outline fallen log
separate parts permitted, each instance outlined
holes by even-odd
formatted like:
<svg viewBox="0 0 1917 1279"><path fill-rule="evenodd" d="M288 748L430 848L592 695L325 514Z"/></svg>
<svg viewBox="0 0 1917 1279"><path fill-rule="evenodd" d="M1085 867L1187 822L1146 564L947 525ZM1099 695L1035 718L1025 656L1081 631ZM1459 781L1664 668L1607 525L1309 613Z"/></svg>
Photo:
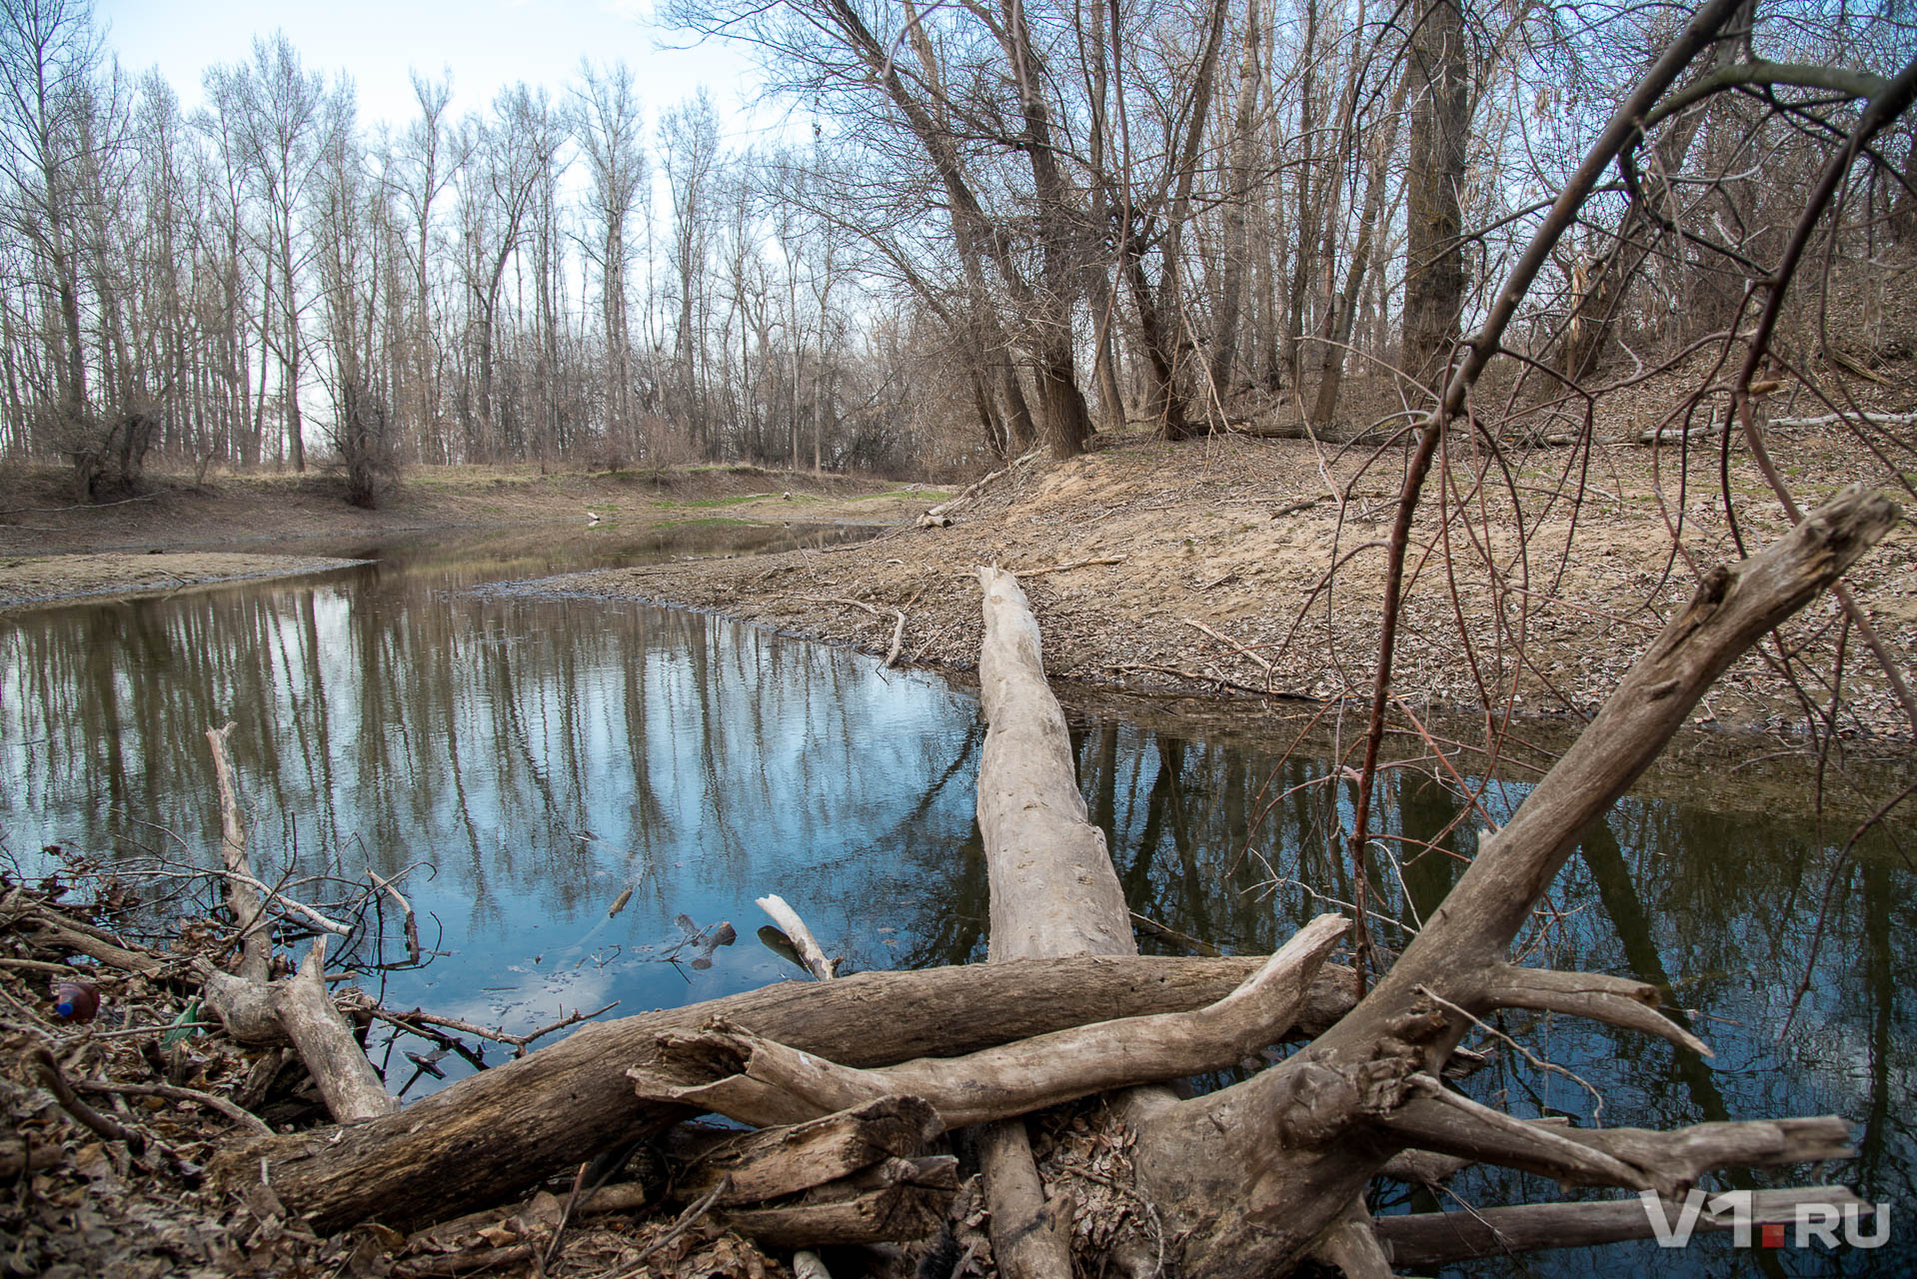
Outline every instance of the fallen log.
<svg viewBox="0 0 1917 1279"><path fill-rule="evenodd" d="M698 1154L687 1171L674 1179L674 1196L684 1201L700 1198L723 1181L727 1187L715 1202L721 1206L769 1200L795 1194L858 1172L890 1158L912 1158L945 1128L931 1104L918 1097L886 1097L804 1123L724 1136Z"/></svg>
<svg viewBox="0 0 1917 1279"><path fill-rule="evenodd" d="M919 1057L956 1055L1080 1024L1086 1019L1187 1011L1222 999L1260 967L1260 959L1218 959L1082 957L851 976L826 983L790 982L728 998L586 1026L569 1038L453 1085L396 1114L354 1126L250 1141L214 1160L215 1177L235 1189L265 1178L293 1212L327 1233L371 1219L406 1229L515 1196L527 1186L688 1117L686 1107L644 1102L614 1063L645 1063L662 1032L695 1030L722 1016L771 1038L852 1066L880 1066ZM1355 977L1348 969L1326 968L1315 978L1300 1026L1309 1035L1332 1023L1355 1003Z"/></svg>
<svg viewBox="0 0 1917 1279"><path fill-rule="evenodd" d="M1180 1079L1232 1066L1290 1032L1325 956L1348 929L1344 918L1327 914L1310 922L1240 988L1216 1003L1192 1012L1136 1017L1076 1027L957 1057L926 1058L874 1069L853 1069L722 1023L694 1034L663 1036L660 1049L673 1066L665 1076L639 1068L628 1072L642 1098L714 1111L749 1124L790 1124L886 1098L924 1098L948 1128L956 1128L1010 1118L1107 1090ZM716 1080L688 1085L677 1082L716 1060L729 1072Z"/></svg>
<svg viewBox="0 0 1917 1279"><path fill-rule="evenodd" d="M1044 674L1040 631L1016 576L994 568L979 567L984 627L979 666L980 697L988 723L977 788L977 815L987 863L990 899L989 963L1043 956L1137 954L1128 908L1102 832L1092 824L1077 782L1067 725ZM1071 1225L1045 1197L1022 1120L1008 1119L984 1125L977 1146L991 1224L994 1259L1004 1279L1072 1279Z"/></svg>
<svg viewBox="0 0 1917 1279"><path fill-rule="evenodd" d="M1430 1266L1533 1250L1587 1246L1655 1237L1660 1229L1677 1231L1682 1208L1668 1199L1658 1201L1665 1221L1654 1223L1641 1197L1615 1201L1536 1204L1375 1217L1371 1225L1392 1266ZM1862 1203L1850 1189L1839 1185L1751 1192L1748 1226L1795 1223L1799 1204L1841 1208ZM1730 1213L1697 1212L1692 1229L1705 1233L1732 1230L1736 1224Z"/></svg>

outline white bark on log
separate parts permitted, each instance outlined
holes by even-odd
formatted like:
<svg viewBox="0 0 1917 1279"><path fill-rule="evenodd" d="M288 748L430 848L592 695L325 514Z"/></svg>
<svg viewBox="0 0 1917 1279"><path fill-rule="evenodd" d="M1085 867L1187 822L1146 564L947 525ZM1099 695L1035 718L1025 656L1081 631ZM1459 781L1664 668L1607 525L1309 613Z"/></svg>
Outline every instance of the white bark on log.
<svg viewBox="0 0 1917 1279"><path fill-rule="evenodd" d="M949 1129L1013 1117L1100 1092L1177 1079L1228 1067L1281 1038L1294 1026L1325 956L1347 931L1347 920L1326 914L1308 924L1243 985L1219 1002L1194 1012L1145 1016L1072 1028L959 1057L927 1058L874 1069L853 1068L723 1025L693 1035L668 1037L661 1045L669 1053L682 1048L692 1060L738 1059L739 1072L710 1083L682 1087L641 1068L629 1072L641 1097L707 1109L750 1124L790 1124L849 1109L885 1097L921 1097L931 1103Z"/></svg>
<svg viewBox="0 0 1917 1279"><path fill-rule="evenodd" d="M756 903L784 933L805 966L820 981L832 980L836 975L837 961L828 958L798 913L778 894L770 894L756 899Z"/></svg>
<svg viewBox="0 0 1917 1279"><path fill-rule="evenodd" d="M325 935L319 935L294 976L273 985L273 1002L280 1024L294 1044L337 1123L350 1123L397 1113L401 1103L389 1093L327 992L324 981Z"/></svg>

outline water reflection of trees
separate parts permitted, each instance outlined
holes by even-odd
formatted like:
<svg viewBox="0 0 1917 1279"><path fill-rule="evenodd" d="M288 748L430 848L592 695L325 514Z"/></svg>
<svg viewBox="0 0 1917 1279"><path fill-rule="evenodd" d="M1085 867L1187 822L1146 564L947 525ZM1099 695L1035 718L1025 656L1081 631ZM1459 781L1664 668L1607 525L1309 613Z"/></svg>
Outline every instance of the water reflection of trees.
<svg viewBox="0 0 1917 1279"><path fill-rule="evenodd" d="M1838 853L1851 828L1822 832L1813 820L1782 812L1723 814L1679 803L1626 799L1586 838L1523 945L1550 966L1632 975L1670 990L1681 1015L1718 1053L1708 1061L1655 1039L1576 1019L1507 1012L1501 1027L1596 1086L1605 1097L1604 1123L1663 1127L1761 1114L1841 1114L1859 1123L1858 1162L1831 1172L1870 1198L1905 1204L1913 1200L1913 1143L1907 1118L1917 1097L1909 991L1916 975L1913 877L1892 830L1866 839L1841 867ZM1119 727L1095 727L1075 740L1087 806L1108 835L1132 908L1182 931L1247 951L1266 951L1322 906L1312 892L1349 901L1349 873L1336 830L1342 802L1326 751L1285 759ZM1450 888L1475 843L1478 823L1460 820L1463 798L1428 774L1408 767L1385 775L1389 846L1370 867L1384 945L1398 945ZM1592 1118L1592 1099L1580 1085L1539 1071L1510 1051L1500 1051L1469 1087L1507 1104ZM1471 1174L1459 1192L1483 1204L1560 1197L1556 1188L1492 1169ZM1658 1273L1717 1273L1726 1261L1720 1248L1682 1261L1657 1255ZM1500 822L1525 788L1511 784L1490 791L1489 815ZM1856 1255L1843 1273L1888 1273L1889 1258ZM1795 986L1808 979L1807 995L1788 1034L1779 1040ZM1473 1274L1527 1273L1515 1263L1485 1263ZM1760 1176L1726 1180L1724 1186L1772 1184ZM1815 961L1812 938L1831 889Z"/></svg>
<svg viewBox="0 0 1917 1279"><path fill-rule="evenodd" d="M370 567L320 586L267 587L29 614L0 635L0 670L15 693L0 704L10 782L0 800L7 821L94 846L150 842L149 822L178 831L192 846L211 847L215 834L202 729L230 718L260 864L390 871L423 858L482 920L503 887L537 894L561 912L604 893L607 872L632 882L667 858L688 862L697 881L779 888L777 868L871 842L825 830L884 820L903 786L948 766L944 723L921 715L903 732L898 700L949 703L949 695L920 683L882 682L862 658L787 642L698 615L561 600L465 597L439 577ZM949 718L961 737L973 715L961 708Z"/></svg>
<svg viewBox="0 0 1917 1279"><path fill-rule="evenodd" d="M154 822L209 850L217 840L202 729L230 718L262 864L393 869L427 859L440 876L423 894L469 937L557 921L583 929L623 887L638 885L622 937L657 936L676 911L747 920L751 895L778 890L798 904L827 943L862 967L964 962L982 956L989 906L972 808L982 730L973 704L926 682L876 673L868 660L694 615L590 602L461 593L475 570L386 564L327 580L25 614L0 631L0 814L16 846L69 837L91 847L149 845ZM1667 989L1719 1055L1708 1063L1662 1042L1571 1019L1509 1014L1503 1025L1602 1089L1608 1123L1678 1124L1767 1113L1839 1113L1860 1122L1858 1188L1869 1198L1912 1203L1912 875L1893 831L1876 834L1839 866L1840 832L1779 812L1726 815L1679 803L1628 799L1586 837L1527 942L1543 963L1637 976ZM1132 908L1171 927L1248 953L1267 950L1352 887L1338 832L1350 798L1323 748L1290 756L1097 722L1073 737L1087 806L1107 835ZM1395 947L1437 907L1478 837L1461 796L1424 771L1401 767L1384 775L1388 839L1370 867L1382 946ZM1471 1087L1544 1110L1591 1114L1584 1090L1501 1052ZM1485 1171L1459 1187L1483 1203L1554 1190ZM1808 973L1808 989L1790 1032L1779 1040L1794 985ZM1486 803L1495 822L1523 793L1507 784ZM727 982L765 979L737 955Z"/></svg>

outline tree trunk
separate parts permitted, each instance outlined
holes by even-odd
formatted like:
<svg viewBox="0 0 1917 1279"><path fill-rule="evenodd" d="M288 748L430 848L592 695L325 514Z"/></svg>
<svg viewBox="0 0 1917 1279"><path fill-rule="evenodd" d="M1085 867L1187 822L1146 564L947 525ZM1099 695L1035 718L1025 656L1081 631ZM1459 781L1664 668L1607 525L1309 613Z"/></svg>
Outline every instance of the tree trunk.
<svg viewBox="0 0 1917 1279"><path fill-rule="evenodd" d="M1419 10L1404 74L1410 80L1411 116L1406 194L1406 272L1401 369L1414 380L1429 381L1443 362L1458 333L1464 290L1460 188L1464 181L1469 99L1463 12L1459 0L1432 0Z"/></svg>

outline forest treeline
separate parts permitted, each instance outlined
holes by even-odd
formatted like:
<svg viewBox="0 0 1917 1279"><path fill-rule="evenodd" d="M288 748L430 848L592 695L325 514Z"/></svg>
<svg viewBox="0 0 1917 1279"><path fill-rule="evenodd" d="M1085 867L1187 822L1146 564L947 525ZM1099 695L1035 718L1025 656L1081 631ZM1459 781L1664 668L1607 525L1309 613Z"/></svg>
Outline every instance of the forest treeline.
<svg viewBox="0 0 1917 1279"><path fill-rule="evenodd" d="M740 41L761 55L761 89L809 139L730 147L711 99L646 105L626 65L585 62L568 85L508 87L485 109L454 116L451 82L415 75L416 114L400 127L370 126L356 114L352 81L309 67L282 34L257 39L249 60L208 70L196 111L156 72L134 75L111 54L87 0L5 0L0 56L0 456L68 462L87 498L127 489L154 457L186 467L341 464L363 501L401 464L541 460L629 466L709 458L837 468L954 470L1044 444L1061 457L1128 420L1179 438L1250 418L1327 425L1416 403L1612 110L1690 12L1681 4L1541 6L1524 0L1141 0L1137 3L673 0L664 15L683 31ZM1786 0L1747 11L1581 214L1505 336L1534 385L1509 402L1547 413L1610 363L1640 371L1731 325L1863 100L1917 50L1908 4L1853 9ZM1859 190L1833 214L1846 320L1868 354L1909 340L1880 266L1917 236L1917 152L1908 120L1878 140Z"/></svg>

